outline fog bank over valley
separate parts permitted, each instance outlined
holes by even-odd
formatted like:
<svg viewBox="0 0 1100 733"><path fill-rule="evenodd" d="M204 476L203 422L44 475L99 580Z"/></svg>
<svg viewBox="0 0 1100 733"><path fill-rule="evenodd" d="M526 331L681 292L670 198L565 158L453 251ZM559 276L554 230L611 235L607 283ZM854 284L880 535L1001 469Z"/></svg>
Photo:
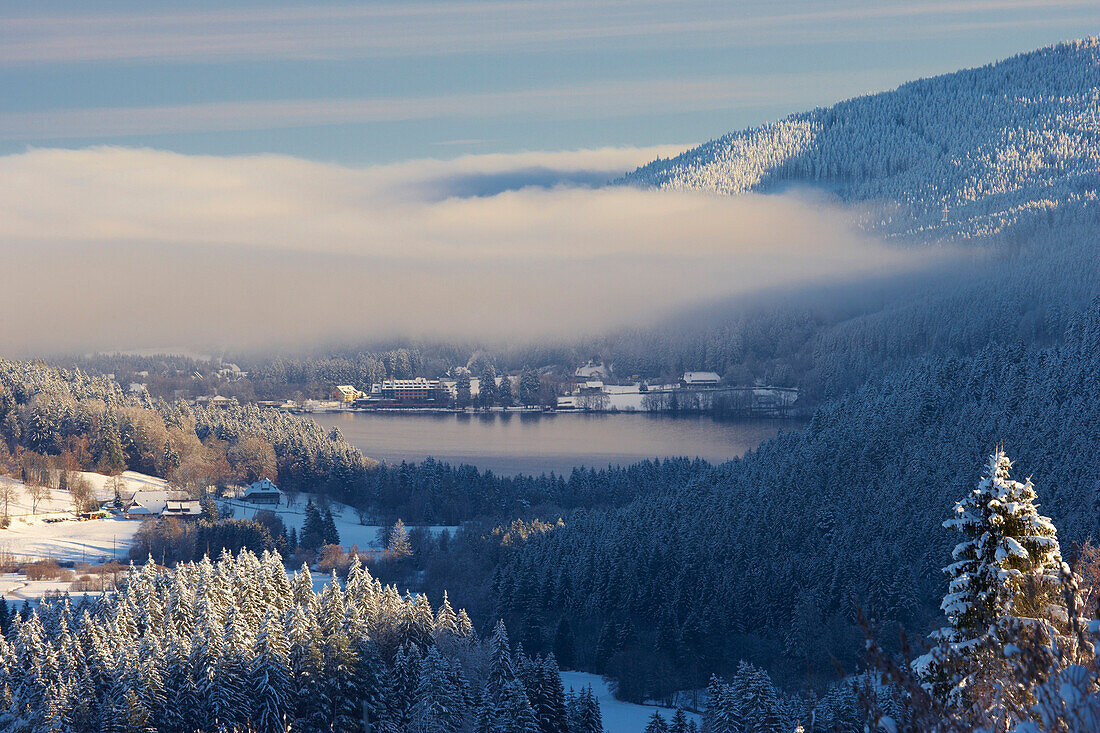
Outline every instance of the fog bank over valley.
<svg viewBox="0 0 1100 733"><path fill-rule="evenodd" d="M87 349L141 349L164 345L200 349L264 349L403 336L513 341L581 336L650 323L682 308L760 291L867 279L926 267L937 257L884 245L857 230L848 211L799 195L722 197L700 192L655 191L594 185L645 161L677 151L667 147L476 156L354 168L283 156L192 156L143 148L37 149L0 159L0 240L9 261L0 278L0 305L8 316L0 327L0 347L10 356Z"/></svg>

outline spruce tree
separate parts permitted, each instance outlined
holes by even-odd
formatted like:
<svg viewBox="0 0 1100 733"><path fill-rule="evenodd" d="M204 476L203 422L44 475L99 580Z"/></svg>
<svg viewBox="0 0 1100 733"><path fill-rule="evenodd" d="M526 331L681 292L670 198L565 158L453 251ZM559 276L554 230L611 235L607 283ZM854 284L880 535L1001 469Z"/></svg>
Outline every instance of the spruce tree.
<svg viewBox="0 0 1100 733"><path fill-rule="evenodd" d="M340 537L336 527L333 515L330 507L326 507L323 516L323 529L322 533L323 539L323 543L327 545L340 545Z"/></svg>
<svg viewBox="0 0 1100 733"><path fill-rule="evenodd" d="M670 733L669 726L659 712L655 710L649 720L644 730L644 733Z"/></svg>
<svg viewBox="0 0 1100 733"><path fill-rule="evenodd" d="M955 505L955 515L942 524L964 536L953 551L953 562L943 569L950 582L941 607L951 625L932 634L938 646L913 664L935 696L953 710L979 724L1010 719L1013 709L1025 706L1003 682L1008 676L1004 650L1024 623L1030 628L1046 628L1057 637L1060 617L1064 615L1060 574L1063 566L1055 526L1036 510L1036 494L1030 480L1021 483L1010 478L1011 462L1001 449L990 457L977 487Z"/></svg>
<svg viewBox="0 0 1100 733"><path fill-rule="evenodd" d="M456 376L456 406L459 408L467 408L471 403L471 380L469 371L465 369L461 369Z"/></svg>
<svg viewBox="0 0 1100 733"><path fill-rule="evenodd" d="M743 661L737 675L742 680L739 698L736 702L740 728L734 728L749 733L784 733L789 729L775 688L767 672Z"/></svg>
<svg viewBox="0 0 1100 733"><path fill-rule="evenodd" d="M391 530L387 547L386 553L390 559L398 560L403 559L412 555L412 549L407 530L403 521L398 519Z"/></svg>
<svg viewBox="0 0 1100 733"><path fill-rule="evenodd" d="M436 648L431 648L421 661L420 677L416 690L413 717L417 730L427 733L454 733L461 727L466 711L462 693L456 684L452 669Z"/></svg>
<svg viewBox="0 0 1100 733"><path fill-rule="evenodd" d="M571 733L603 733L603 723L599 703L590 685L579 692L575 725L570 727Z"/></svg>
<svg viewBox="0 0 1100 733"><path fill-rule="evenodd" d="M514 405L515 400L510 377L505 373L501 375L500 383L497 387L496 396L497 402L503 407L510 407Z"/></svg>
<svg viewBox="0 0 1100 733"><path fill-rule="evenodd" d="M250 723L260 733L275 733L284 730L286 717L290 709L290 699L291 691L289 650L283 635L282 623L269 611L256 638L254 651L250 666L250 693L253 713Z"/></svg>
<svg viewBox="0 0 1100 733"><path fill-rule="evenodd" d="M126 470L126 461L118 431L112 420L103 430L99 462L99 469L111 475L117 475Z"/></svg>
<svg viewBox="0 0 1100 733"><path fill-rule="evenodd" d="M575 638L567 616L563 616L559 622L556 630L553 645L553 654L558 661L562 669L573 669L574 657Z"/></svg>
<svg viewBox="0 0 1100 733"><path fill-rule="evenodd" d="M520 375L518 389L518 397L521 404L527 406L538 404L540 388L540 383L538 375L530 366L524 366Z"/></svg>
<svg viewBox="0 0 1100 733"><path fill-rule="evenodd" d="M486 365L479 377L479 388L477 400L480 407L485 408L491 407L495 403L497 398L496 371L491 365Z"/></svg>
<svg viewBox="0 0 1100 733"><path fill-rule="evenodd" d="M325 523L317 507L310 498L306 505L304 523L299 538L299 543L302 548L308 550L318 550L325 541Z"/></svg>
<svg viewBox="0 0 1100 733"><path fill-rule="evenodd" d="M709 733L742 733L739 707L740 701L734 692L732 686L724 683L717 676L712 675L707 687L706 708L707 729Z"/></svg>
<svg viewBox="0 0 1100 733"><path fill-rule="evenodd" d="M489 652L488 669L486 683L488 694L495 697L502 695L506 686L515 676L507 631L502 620L498 622L489 643Z"/></svg>

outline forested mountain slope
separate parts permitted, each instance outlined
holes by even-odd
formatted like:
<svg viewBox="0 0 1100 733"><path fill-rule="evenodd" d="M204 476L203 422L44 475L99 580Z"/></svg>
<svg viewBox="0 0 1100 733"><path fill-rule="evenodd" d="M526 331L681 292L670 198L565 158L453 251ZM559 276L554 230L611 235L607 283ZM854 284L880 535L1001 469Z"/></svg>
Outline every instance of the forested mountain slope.
<svg viewBox="0 0 1100 733"><path fill-rule="evenodd" d="M826 189L844 201L880 203L867 218L866 225L885 235L932 235L946 239L968 239L1044 222L1081 220L1095 207L1100 171L1100 39L1094 38L1048 47L979 68L911 82L892 91L852 99L827 108L795 114L777 122L729 134L667 160L657 160L624 177L626 183L664 188L708 190L721 193L770 192L801 184Z"/></svg>
<svg viewBox="0 0 1100 733"><path fill-rule="evenodd" d="M808 428L776 438L742 459L645 494L621 509L572 516L565 527L535 538L497 575L496 590L504 617L521 626L538 608L550 632L561 618L577 633L578 649L594 650L583 662L620 680L624 692L642 697L704 684L710 672L729 673L742 657L764 665L787 684L802 682L808 669L829 676L831 654L853 665L861 643L853 612L857 603L880 624L895 620L920 633L936 626L944 585L940 571L955 540L939 526L979 477L973 468L1000 443L1016 460L1017 474L1033 476L1044 512L1057 524L1065 546L1100 533L1100 489L1096 458L1100 449L1100 307L1100 300L1074 319L1066 339L1056 347L992 346L968 358L948 356L928 359L819 408Z"/></svg>

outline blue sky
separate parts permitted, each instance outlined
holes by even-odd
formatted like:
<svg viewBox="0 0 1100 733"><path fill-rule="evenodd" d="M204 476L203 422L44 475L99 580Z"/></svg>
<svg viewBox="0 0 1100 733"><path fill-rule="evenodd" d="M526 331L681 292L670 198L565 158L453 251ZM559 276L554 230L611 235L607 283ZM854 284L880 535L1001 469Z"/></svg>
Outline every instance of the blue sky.
<svg viewBox="0 0 1100 733"><path fill-rule="evenodd" d="M977 65L1057 41L1094 34L1100 26L1100 4L1094 0L975 0L971 2L868 0L761 2L754 0L525 0L441 2L406 0L358 3L0 2L0 154L18 153L32 147L141 146L193 154L277 153L350 165L501 152L686 144L848 96L889 88L910 79Z"/></svg>

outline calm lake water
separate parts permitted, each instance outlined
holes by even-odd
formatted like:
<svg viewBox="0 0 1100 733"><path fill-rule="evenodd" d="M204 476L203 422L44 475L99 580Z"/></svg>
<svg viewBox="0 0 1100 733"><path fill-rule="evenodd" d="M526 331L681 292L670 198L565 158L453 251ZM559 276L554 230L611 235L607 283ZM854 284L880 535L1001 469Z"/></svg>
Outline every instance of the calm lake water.
<svg viewBox="0 0 1100 733"><path fill-rule="evenodd" d="M796 430L801 424L787 420L717 420L704 416L661 416L645 414L529 414L383 413L351 412L347 413L321 413L311 416L326 428L338 426L344 437L368 456L391 463L419 461L429 456L452 463L467 463L502 474L567 473L575 466L605 467L610 464L628 464L649 458L677 456L700 457L716 463L742 455L781 430Z"/></svg>

